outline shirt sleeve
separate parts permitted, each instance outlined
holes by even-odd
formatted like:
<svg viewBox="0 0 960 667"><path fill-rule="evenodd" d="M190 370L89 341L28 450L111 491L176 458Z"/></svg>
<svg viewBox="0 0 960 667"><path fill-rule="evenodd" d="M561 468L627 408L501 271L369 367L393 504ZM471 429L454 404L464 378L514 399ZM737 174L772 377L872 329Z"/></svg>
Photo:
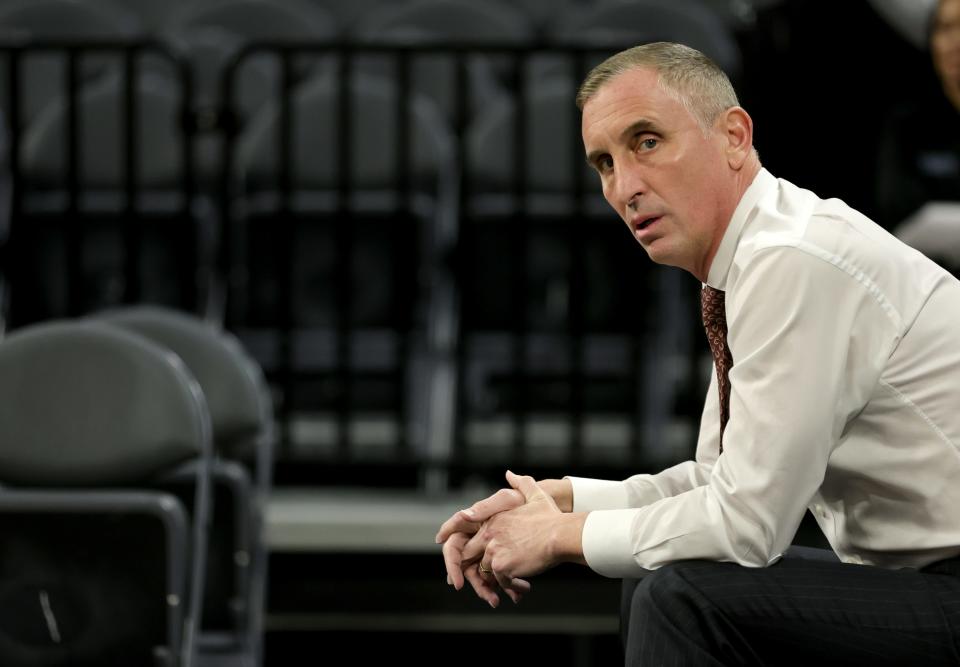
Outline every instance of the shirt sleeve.
<svg viewBox="0 0 960 667"><path fill-rule="evenodd" d="M633 576L676 560L701 559L732 562L757 567L771 563L789 546L809 501L823 480L829 456L845 425L866 402L893 344L894 328L878 299L863 281L822 258L794 247L776 247L758 250L727 295L728 341L732 354L730 416L724 435L724 453L710 465L706 429L719 429L719 420L706 424L712 398L708 396L697 461L674 468L697 471L689 487L639 507L590 511L584 525L583 546L586 562L598 573L613 577Z"/></svg>
<svg viewBox="0 0 960 667"><path fill-rule="evenodd" d="M640 508L663 498L674 496L707 483L711 469L716 460L719 449L719 403L715 371L712 371L702 413L695 461L685 461L655 474L639 474L622 481L601 480L568 476L573 488L573 512L583 512L599 510Z"/></svg>

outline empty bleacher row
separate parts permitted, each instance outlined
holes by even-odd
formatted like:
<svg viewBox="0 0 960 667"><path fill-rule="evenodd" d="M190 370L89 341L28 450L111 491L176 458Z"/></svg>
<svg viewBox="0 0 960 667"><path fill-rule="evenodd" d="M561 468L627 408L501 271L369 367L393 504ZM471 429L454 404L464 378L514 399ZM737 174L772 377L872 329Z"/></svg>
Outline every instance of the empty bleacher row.
<svg viewBox="0 0 960 667"><path fill-rule="evenodd" d="M287 461L294 480L315 460L368 470L379 465L398 483L444 488L469 471L507 465L645 467L675 459L689 447L687 394L698 377L690 331L691 285L647 262L603 202L583 160L573 96L578 80L600 57L630 42L672 38L699 46L736 73L739 55L729 20L703 2L581 3L555 15L555 40L517 7L440 1L398 3L355 19L350 32L320 29L324 6L234 0L193 4L165 20L116 21L113 29L8 36L0 48L0 93L10 128L13 198L4 259L7 326L13 328L55 317L79 315L119 303L159 303L203 315L236 333L267 372L274 389L281 430L280 479ZM25 25L54 0L24 5L0 2L0 26ZM63 2L81 17L87 3Z"/></svg>

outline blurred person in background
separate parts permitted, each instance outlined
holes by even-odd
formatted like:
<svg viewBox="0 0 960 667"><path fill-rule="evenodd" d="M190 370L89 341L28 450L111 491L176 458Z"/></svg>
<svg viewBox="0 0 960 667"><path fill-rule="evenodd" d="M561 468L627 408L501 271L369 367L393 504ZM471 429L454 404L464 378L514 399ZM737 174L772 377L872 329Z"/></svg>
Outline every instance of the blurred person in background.
<svg viewBox="0 0 960 667"><path fill-rule="evenodd" d="M508 487L452 516L438 531L449 583L459 590L466 582L494 608L502 591L516 602L532 590L528 578L564 562L584 564L604 576L623 578L622 626L627 665L910 664L955 665L960 659L960 447L960 281L837 199L823 199L764 170L753 146L753 123L723 72L700 52L678 44L653 43L616 54L589 73L578 94L586 156L600 176L603 194L653 261L685 269L702 283L702 311L715 369L705 401L695 459L659 472L612 481L572 477L541 481L507 472ZM833 551L790 547L806 510L812 511ZM832 146L817 143L817 123L829 121L829 109L796 132L828 161Z"/></svg>
<svg viewBox="0 0 960 667"><path fill-rule="evenodd" d="M940 0L932 13L929 32L929 46L933 67L939 87L929 99L903 102L891 115L882 134L878 161L877 200L880 221L902 239L956 273L960 266L960 0Z"/></svg>

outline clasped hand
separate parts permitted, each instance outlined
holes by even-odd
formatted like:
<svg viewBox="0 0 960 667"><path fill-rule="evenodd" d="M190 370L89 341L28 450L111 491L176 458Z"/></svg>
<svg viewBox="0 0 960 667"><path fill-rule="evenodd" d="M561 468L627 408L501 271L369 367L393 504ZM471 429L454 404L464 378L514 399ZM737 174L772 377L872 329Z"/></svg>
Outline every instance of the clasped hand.
<svg viewBox="0 0 960 667"><path fill-rule="evenodd" d="M497 590L501 589L516 603L531 590L531 584L524 578L538 574L559 563L551 541L553 519L562 513L551 496L541 489L532 477L516 475L508 470L505 477L511 488L503 489L465 509L457 512L441 526L435 541L443 544L442 552L447 573L447 582L459 591L467 580L477 595L495 608L500 600Z"/></svg>

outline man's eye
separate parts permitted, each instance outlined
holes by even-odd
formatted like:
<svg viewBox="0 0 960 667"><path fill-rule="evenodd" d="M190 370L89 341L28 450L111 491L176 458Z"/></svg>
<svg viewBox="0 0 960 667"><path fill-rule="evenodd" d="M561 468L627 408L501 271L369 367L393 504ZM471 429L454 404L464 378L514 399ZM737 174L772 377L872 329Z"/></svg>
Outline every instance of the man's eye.
<svg viewBox="0 0 960 667"><path fill-rule="evenodd" d="M658 145L658 140L654 138L648 138L643 140L640 144L640 148L644 150L650 150L654 148Z"/></svg>
<svg viewBox="0 0 960 667"><path fill-rule="evenodd" d="M602 173L611 170L613 167L613 159L609 156L605 156L600 158L596 161L596 169Z"/></svg>

